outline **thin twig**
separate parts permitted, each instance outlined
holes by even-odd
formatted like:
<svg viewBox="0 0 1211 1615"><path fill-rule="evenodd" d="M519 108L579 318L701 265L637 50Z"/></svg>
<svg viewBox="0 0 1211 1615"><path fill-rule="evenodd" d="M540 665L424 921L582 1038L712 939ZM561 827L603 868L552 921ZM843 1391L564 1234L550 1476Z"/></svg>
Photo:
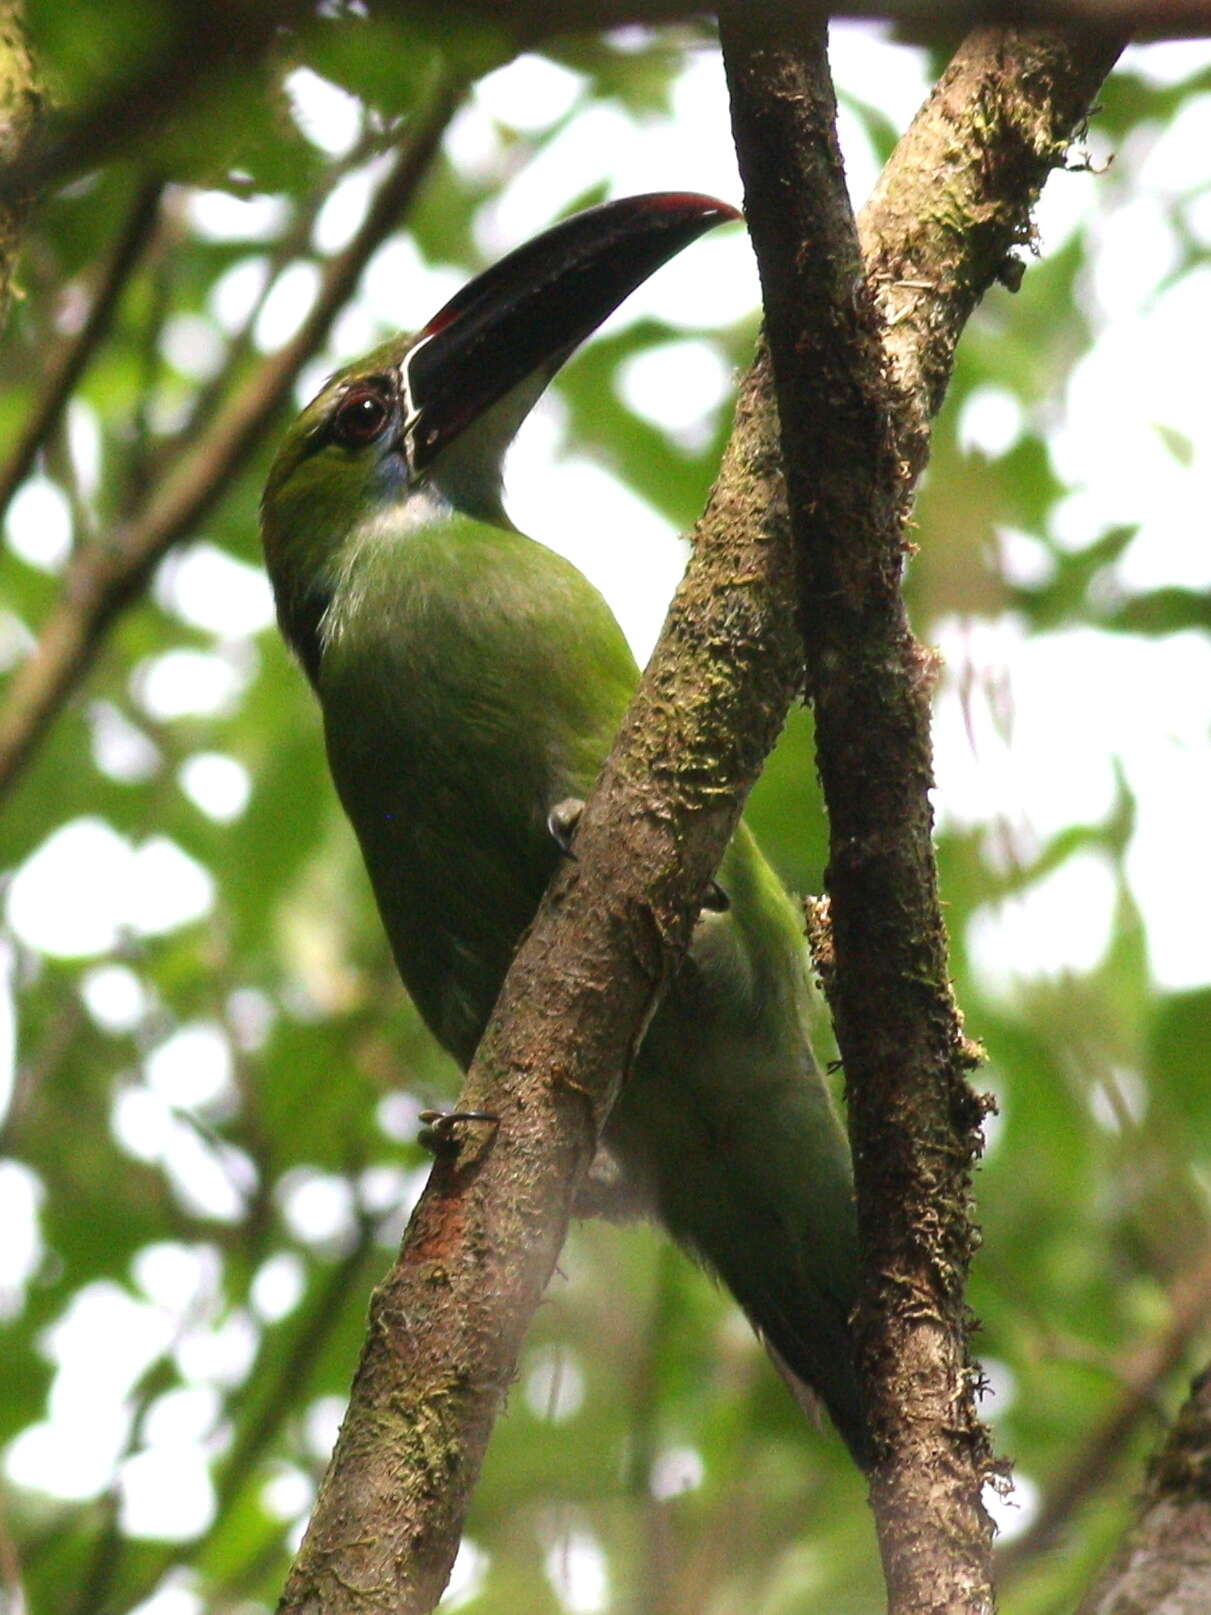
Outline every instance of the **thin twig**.
<svg viewBox="0 0 1211 1615"><path fill-rule="evenodd" d="M290 1349L280 1361L272 1384L263 1389L259 1408L243 1424L219 1478L217 1490L217 1519L222 1520L290 1412L296 1409L318 1359L336 1327L347 1317L350 1295L365 1273L367 1255L374 1249L379 1223L364 1216L359 1223L357 1240L347 1254L336 1263L306 1317L298 1323Z"/></svg>
<svg viewBox="0 0 1211 1615"><path fill-rule="evenodd" d="M306 20L315 10L309 0L178 0L158 12L164 31L150 55L117 78L93 104L59 116L45 134L0 172L0 204L16 196L41 193L105 162L145 146L163 124L181 112L201 90L211 94L223 77L247 73L286 26Z"/></svg>
<svg viewBox="0 0 1211 1615"><path fill-rule="evenodd" d="M20 1555L8 1522L3 1496L0 1496L0 1586L3 1590L4 1607L18 1615L26 1608Z"/></svg>
<svg viewBox="0 0 1211 1615"><path fill-rule="evenodd" d="M335 1264L308 1311L297 1320L289 1348L275 1357L272 1382L262 1382L270 1364L259 1356L249 1372L249 1382L259 1399L259 1406L239 1425L232 1449L218 1473L213 1521L202 1537L189 1542L186 1556L179 1545L167 1549L148 1565L141 1564L137 1580L123 1588L124 1607L134 1608L150 1596L165 1576L186 1558L196 1564L229 1524L233 1508L250 1479L255 1474L288 1417L298 1409L317 1362L348 1310L354 1290L367 1279L367 1258L374 1249L378 1228L373 1219L362 1217L354 1246ZM274 1559L282 1557L281 1534L273 1535Z"/></svg>
<svg viewBox="0 0 1211 1615"><path fill-rule="evenodd" d="M210 420L253 350L255 327L281 270L307 249L317 218L333 191L352 171L390 147L391 142L377 129L365 132L354 148L326 171L321 182L303 199L284 234L275 242L267 261L265 278L244 319L230 341L222 370L198 389L184 423L156 457L161 471L175 450L196 440L198 434L208 428Z"/></svg>
<svg viewBox="0 0 1211 1615"><path fill-rule="evenodd" d="M147 179L138 187L129 214L100 275L84 323L76 335L61 346L48 365L41 390L21 428L19 438L0 469L0 519L15 491L32 468L36 455L56 427L65 406L95 350L108 331L118 301L155 228L164 183L158 178Z"/></svg>
<svg viewBox="0 0 1211 1615"><path fill-rule="evenodd" d="M316 300L296 334L258 370L224 408L188 460L158 489L145 509L120 532L110 534L79 553L69 567L59 599L49 615L33 652L12 676L0 720L0 794L10 787L96 654L113 619L140 596L155 565L173 544L191 532L255 449L303 365L321 344L334 318L353 291L368 257L395 226L426 172L459 100L459 88L444 81L410 130L352 242L327 264Z"/></svg>
<svg viewBox="0 0 1211 1615"><path fill-rule="evenodd" d="M112 435L108 447L117 464L105 483L113 489L105 524L113 527L134 519L157 482L153 468L155 433L153 423L167 365L164 349L164 329L172 309L173 293L183 258L182 247L189 233L180 196L172 206L161 206L161 225L146 258L146 288L139 311L138 326L133 345L137 381L127 433ZM99 522L94 501L90 537L95 538Z"/></svg>
<svg viewBox="0 0 1211 1615"><path fill-rule="evenodd" d="M1179 1275L1170 1289L1171 1318L1164 1329L1135 1348L1116 1368L1115 1376L1125 1387L1117 1401L1048 1490L1032 1526L996 1554L997 1578L1002 1588L1029 1568L1036 1558L1052 1548L1079 1509L1112 1481L1136 1427L1156 1409L1157 1391L1179 1367L1194 1338L1211 1320L1211 1252L1207 1252L1193 1268Z"/></svg>

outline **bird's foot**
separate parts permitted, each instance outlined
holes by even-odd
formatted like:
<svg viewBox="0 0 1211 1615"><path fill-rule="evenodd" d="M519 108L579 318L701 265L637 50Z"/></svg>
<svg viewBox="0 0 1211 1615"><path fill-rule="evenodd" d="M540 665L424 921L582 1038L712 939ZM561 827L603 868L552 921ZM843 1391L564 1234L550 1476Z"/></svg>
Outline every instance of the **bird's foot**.
<svg viewBox="0 0 1211 1615"><path fill-rule="evenodd" d="M727 912L730 908L730 898L718 882L712 879L708 884L702 900L701 908L703 912L720 913Z"/></svg>
<svg viewBox="0 0 1211 1615"><path fill-rule="evenodd" d="M456 1129L459 1124L466 1123L487 1124L494 1128L499 1125L500 1118L495 1114L478 1111L452 1111L426 1110L419 1113L419 1120L423 1125L417 1136L417 1143L436 1156L457 1155L461 1146Z"/></svg>
<svg viewBox="0 0 1211 1615"><path fill-rule="evenodd" d="M584 800L570 797L561 801L551 808L547 817L547 828L563 856L575 858L572 844L575 832L584 808Z"/></svg>
<svg viewBox="0 0 1211 1615"><path fill-rule="evenodd" d="M599 1148L586 1174L576 1191L571 1213L576 1217L585 1219L599 1217L614 1223L628 1222L653 1213L652 1198L637 1181L627 1176L610 1150L604 1146Z"/></svg>
<svg viewBox="0 0 1211 1615"><path fill-rule="evenodd" d="M564 856L574 858L573 839L585 805L583 799L567 798L554 805L548 813L547 822L548 831ZM730 899L717 881L712 880L708 883L701 905L702 912L723 913L730 909Z"/></svg>

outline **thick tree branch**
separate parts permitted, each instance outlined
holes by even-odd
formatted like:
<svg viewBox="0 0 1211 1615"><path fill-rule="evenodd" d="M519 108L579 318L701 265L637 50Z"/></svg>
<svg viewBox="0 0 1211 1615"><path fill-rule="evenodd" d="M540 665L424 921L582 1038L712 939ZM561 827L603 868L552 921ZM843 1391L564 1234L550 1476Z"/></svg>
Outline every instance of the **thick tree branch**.
<svg viewBox="0 0 1211 1615"><path fill-rule="evenodd" d="M514 1376L521 1341L562 1245L577 1184L591 1158L600 1126L673 963L684 947L700 900L800 679L800 657L775 433L765 403L769 376L760 362L744 383L728 452L697 534L696 551L626 723L577 830L577 857L558 875L510 972L460 1099L460 1109L492 1112L500 1124L457 1123L411 1221L398 1261L373 1299L369 1334L336 1451L281 1606L283 1612L413 1615L433 1608L445 1584L490 1430Z"/></svg>
<svg viewBox="0 0 1211 1615"><path fill-rule="evenodd" d="M830 819L831 954L826 980L847 1081L865 1280L854 1332L876 1455L872 1495L892 1611L965 1611L992 1608L991 1525L980 1498L991 1455L973 1405L962 1291L974 1238L968 1211L969 1181L982 1109L965 1082L971 1061L950 991L931 834L930 662L909 631L900 589L909 483L895 449L894 397L885 378L877 317L862 282L859 250L839 153L824 31L759 30L738 10L724 16L723 40L748 213L761 272L800 577L800 611L815 709L818 762Z"/></svg>
<svg viewBox="0 0 1211 1615"><path fill-rule="evenodd" d="M164 10L173 27L149 60L136 64L94 104L79 108L0 176L0 204L58 185L154 136L166 119L224 73L245 70L282 30L304 28L313 20L313 7L304 0L225 0L219 5L193 0ZM1142 40L1211 34L1211 0L948 0L833 0L762 0L766 15L808 24L830 16L889 20L919 39L949 38L979 23L1074 25L1131 31ZM518 47L537 48L548 38L633 25L657 26L709 15L713 9L699 0L511 0L506 19L510 36ZM503 14L498 0L377 0L372 10L410 12L430 27L448 28L452 18L499 36Z"/></svg>
<svg viewBox="0 0 1211 1615"><path fill-rule="evenodd" d="M762 0L761 11L766 20L807 25L829 18L878 19L898 23L915 39L951 38L975 26L995 24L1128 30L1143 40L1206 35L1211 31L1211 0L831 0ZM509 8L510 26L531 42L573 31L597 30L638 24L652 26L683 20L712 10L700 0L513 0ZM498 0L457 0L454 8L445 0L396 0L410 11L438 15L447 20L453 8L469 19L496 20L499 16Z"/></svg>
<svg viewBox="0 0 1211 1615"><path fill-rule="evenodd" d="M218 415L193 452L126 527L79 552L70 563L60 597L42 629L35 649L11 677L0 717L0 796L12 783L89 665L114 618L140 596L154 567L172 545L191 532L257 446L308 357L318 348L337 313L351 294L370 255L395 226L426 172L459 99L455 89L443 84L410 129L355 238L327 264L317 298L296 335L258 370Z"/></svg>
<svg viewBox="0 0 1211 1615"><path fill-rule="evenodd" d="M962 1287L974 1242L967 1204L981 1108L964 1080L972 1059L951 996L931 834L930 657L911 637L900 591L908 494L928 451L928 423L946 388L956 339L973 307L1028 228L1029 210L1122 41L1070 40L1028 32L982 30L968 41L893 157L862 223L868 276L864 292L833 129L834 110L821 37L775 30L756 40L740 12L723 30L750 220L762 275L801 578L801 604L822 782L830 818L828 987L847 1075L866 1285L854 1325L879 1459L871 1487L893 1611L991 1608L990 1529L979 1494L991 1458L973 1406ZM887 366L880 351L877 313L884 315Z"/></svg>
<svg viewBox="0 0 1211 1615"><path fill-rule="evenodd" d="M1203 1615L1211 1606L1211 1370L1205 1370L1194 1382L1189 1396L1158 1455L1152 1460L1137 1522L1108 1567L1081 1604L1077 1615Z"/></svg>

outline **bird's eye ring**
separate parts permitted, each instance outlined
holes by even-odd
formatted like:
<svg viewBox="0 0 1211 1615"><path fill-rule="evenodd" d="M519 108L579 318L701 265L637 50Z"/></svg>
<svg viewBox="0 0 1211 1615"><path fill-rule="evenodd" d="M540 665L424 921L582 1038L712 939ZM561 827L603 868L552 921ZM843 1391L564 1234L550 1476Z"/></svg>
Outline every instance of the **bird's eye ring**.
<svg viewBox="0 0 1211 1615"><path fill-rule="evenodd" d="M335 441L345 447L355 448L364 446L374 441L383 431L388 421L390 412L387 403L378 391L368 387L355 387L343 398L332 420L332 435Z"/></svg>

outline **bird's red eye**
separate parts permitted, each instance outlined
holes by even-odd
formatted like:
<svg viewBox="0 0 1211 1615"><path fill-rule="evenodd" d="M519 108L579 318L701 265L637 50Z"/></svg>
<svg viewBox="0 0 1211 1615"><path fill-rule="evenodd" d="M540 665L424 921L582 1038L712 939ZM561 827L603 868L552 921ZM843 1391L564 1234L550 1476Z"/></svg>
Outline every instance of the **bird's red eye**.
<svg viewBox="0 0 1211 1615"><path fill-rule="evenodd" d="M332 433L336 441L346 447L359 447L369 444L380 435L387 423L390 412L387 403L379 392L370 388L354 388L348 393L339 406L333 419Z"/></svg>

